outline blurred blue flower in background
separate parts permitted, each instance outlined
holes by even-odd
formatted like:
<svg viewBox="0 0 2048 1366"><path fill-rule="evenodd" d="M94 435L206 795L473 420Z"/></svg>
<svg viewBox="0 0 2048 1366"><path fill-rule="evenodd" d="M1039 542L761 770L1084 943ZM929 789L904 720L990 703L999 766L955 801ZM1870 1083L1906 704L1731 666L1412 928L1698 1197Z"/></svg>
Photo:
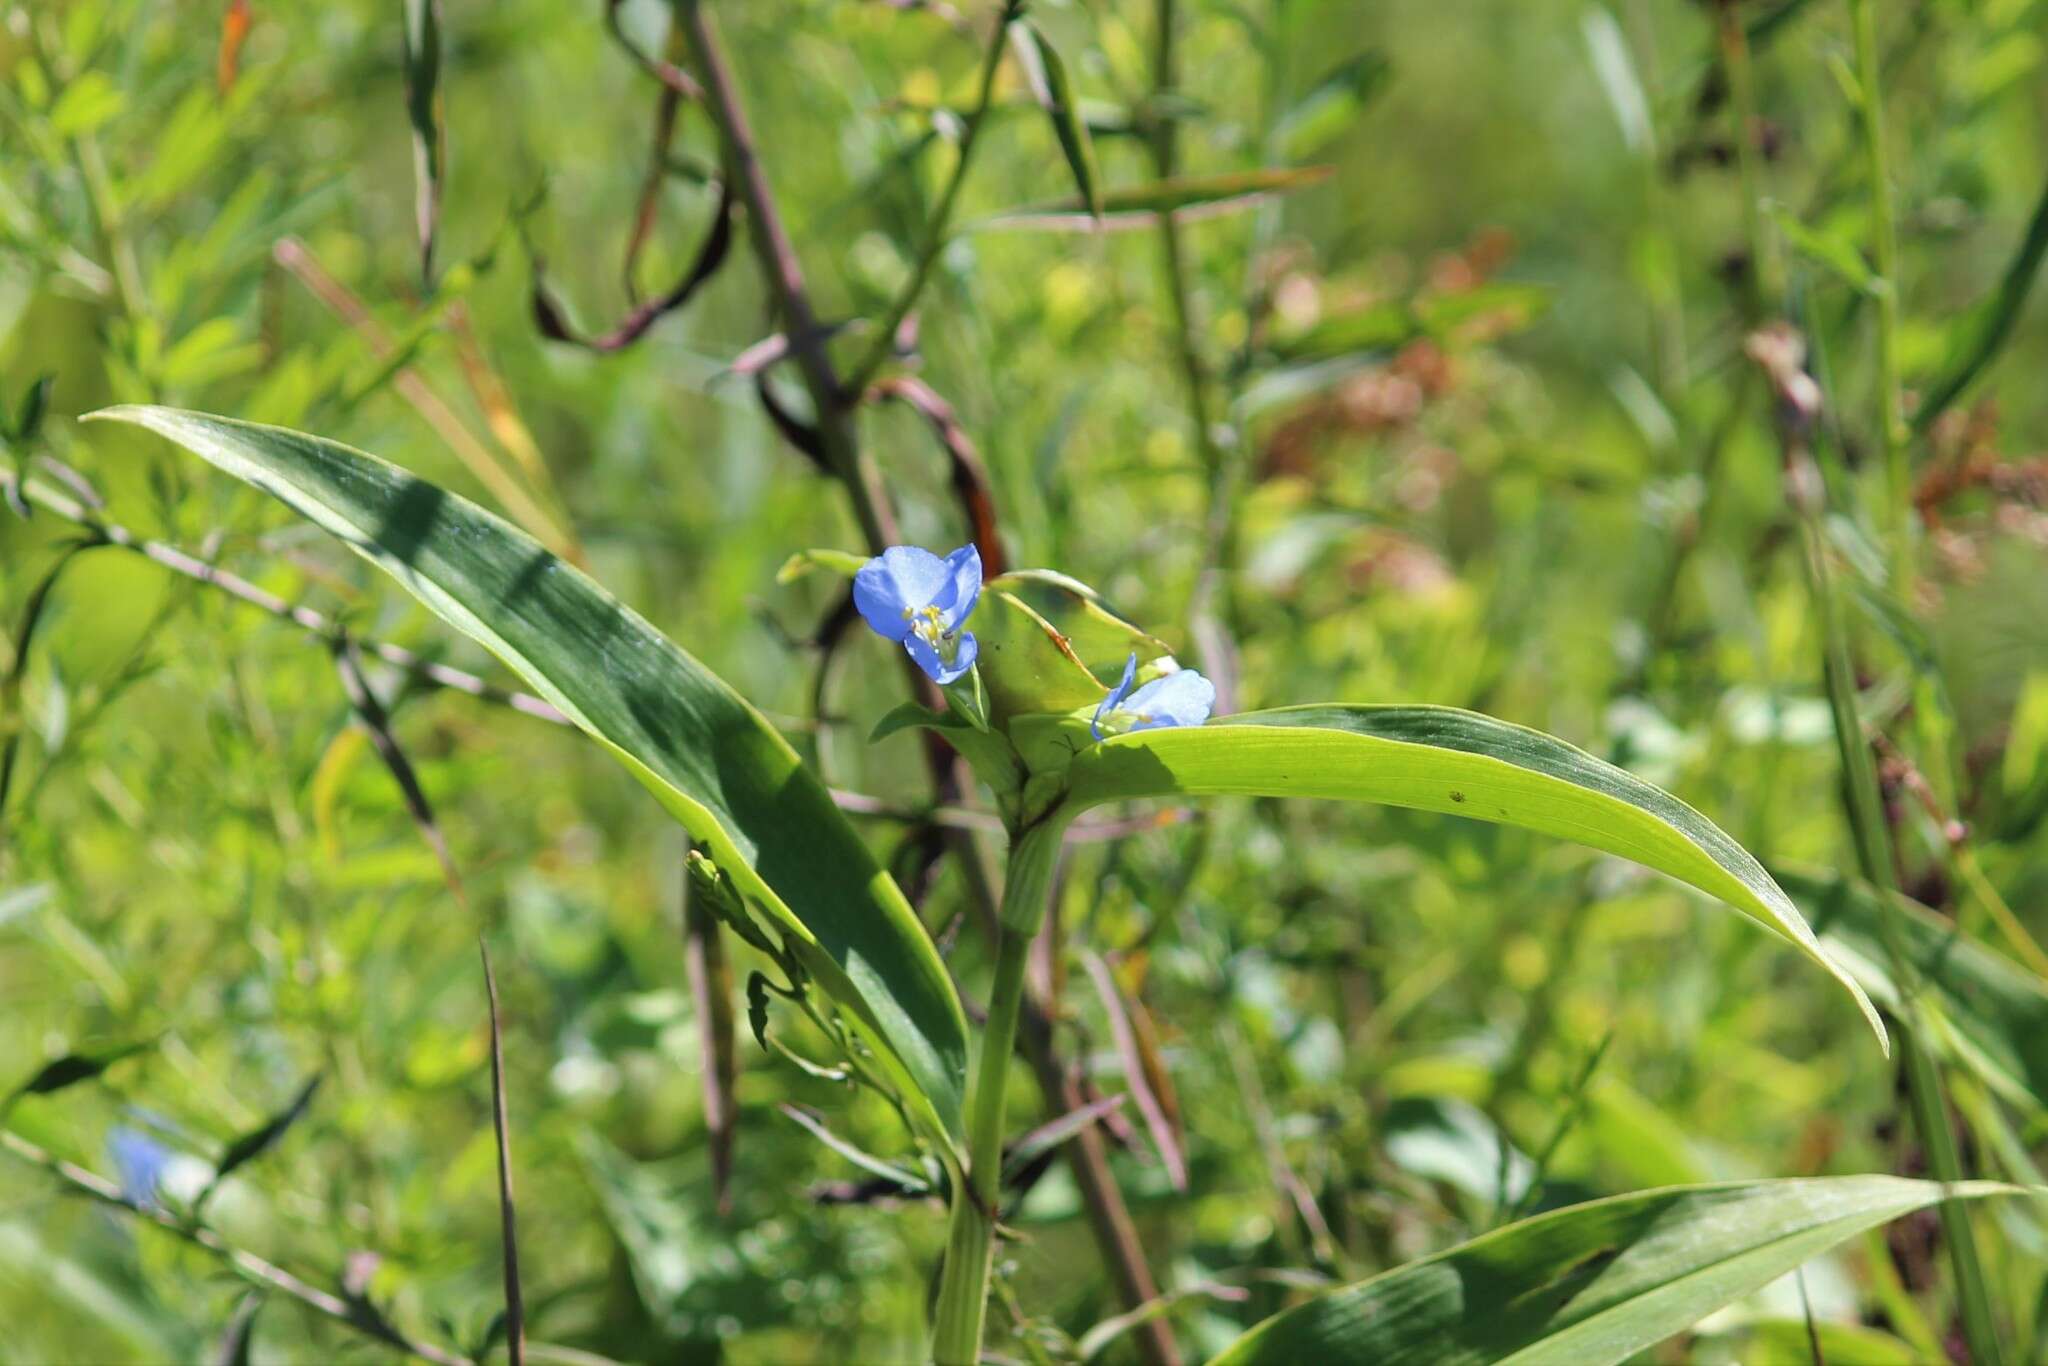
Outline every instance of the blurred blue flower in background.
<svg viewBox="0 0 2048 1366"><path fill-rule="evenodd" d="M116 1127L109 1132L107 1143L123 1194L138 1205L155 1205L160 1181L171 1156L170 1150L145 1133L125 1127Z"/></svg>
<svg viewBox="0 0 2048 1366"><path fill-rule="evenodd" d="M854 576L854 603L869 625L884 638L902 643L923 672L941 685L952 683L972 669L979 649L974 635L959 629L976 606L982 582L982 563L977 548L967 544L942 558L918 547L894 546L866 563Z"/></svg>
<svg viewBox="0 0 2048 1366"><path fill-rule="evenodd" d="M1215 702L1215 686L1197 671L1182 669L1161 676L1133 690L1138 658L1134 652L1129 658L1120 683L1101 702L1090 725L1098 741L1111 734L1155 728L1200 725L1208 719Z"/></svg>

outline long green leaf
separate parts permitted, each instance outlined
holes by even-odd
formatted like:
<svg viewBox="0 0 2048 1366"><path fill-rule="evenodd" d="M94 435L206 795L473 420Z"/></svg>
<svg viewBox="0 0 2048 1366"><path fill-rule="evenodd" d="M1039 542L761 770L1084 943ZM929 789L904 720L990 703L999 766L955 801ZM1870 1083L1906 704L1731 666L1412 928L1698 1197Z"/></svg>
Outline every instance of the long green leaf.
<svg viewBox="0 0 2048 1366"><path fill-rule="evenodd" d="M877 1046L935 1139L958 1136L966 1057L964 1018L944 967L906 900L786 741L734 690L582 573L497 516L383 461L331 441L281 429L164 408L121 406L92 416L146 426L276 497L384 569L437 615L487 647L620 760L779 924L789 945Z"/></svg>
<svg viewBox="0 0 2048 1366"><path fill-rule="evenodd" d="M2023 238L1994 292L1967 314L1957 328L1956 358L1916 408L1912 423L1916 432L1925 432L2001 352L2020 316L2044 259L2048 259L2048 185L2044 185Z"/></svg>
<svg viewBox="0 0 2048 1366"><path fill-rule="evenodd" d="M1323 76L1314 87L1275 122L1267 142L1283 160L1297 161L1315 154L1350 127L1385 86L1391 73L1391 65L1382 53L1366 52L1346 59Z"/></svg>
<svg viewBox="0 0 2048 1366"><path fill-rule="evenodd" d="M1071 798L1077 808L1123 798L1216 794L1316 797L1367 801L1458 815L1537 830L1627 858L1706 891L1788 939L1848 989L1882 1043L1886 1033L1862 987L1822 949L1798 909L1751 855L1700 813L1648 782L1549 735L1470 712L1425 706L1305 706L1237 715L1201 728L1142 730L1091 748L1076 759L1071 771Z"/></svg>
<svg viewBox="0 0 2048 1366"><path fill-rule="evenodd" d="M1103 210L1102 189L1093 147L1063 62L1056 48L1039 28L1028 19L1022 19L1012 29L1014 45L1032 85L1034 94L1048 115L1076 185L1079 201L1091 215L1100 216Z"/></svg>
<svg viewBox="0 0 2048 1366"><path fill-rule="evenodd" d="M1323 1366L1460 1366L1512 1362L1519 1366L1593 1366L1621 1362L1761 1287L1857 1233L1946 1199L2022 1193L2022 1188L1979 1181L1956 1186L1873 1175L1667 1188L1608 1199L1538 1215L1363 1282L1318 1296L1255 1327L1216 1359L1217 1366L1315 1362Z"/></svg>

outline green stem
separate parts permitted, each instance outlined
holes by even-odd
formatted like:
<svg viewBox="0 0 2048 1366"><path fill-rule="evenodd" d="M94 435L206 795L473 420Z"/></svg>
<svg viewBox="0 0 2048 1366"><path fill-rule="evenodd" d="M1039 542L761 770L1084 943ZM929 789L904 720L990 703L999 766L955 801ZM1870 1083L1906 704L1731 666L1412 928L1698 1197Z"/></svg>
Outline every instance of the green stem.
<svg viewBox="0 0 2048 1366"><path fill-rule="evenodd" d="M1899 359L1899 269L1890 168L1883 121L1883 70L1876 43L1872 0L1849 0L1860 101L1861 128L1872 213L1878 308L1879 428L1885 483L1884 507L1892 594L1901 607L1911 611L1914 538L1912 488ZM1900 1035L1910 1104L1932 1174L1943 1182L1959 1181L1964 1173L1945 1102L1939 1071L1923 1046L1910 996L1902 1003ZM1939 1210L1956 1282L1959 1315L1972 1360L1982 1366L1997 1366L2002 1357L1980 1255L1965 1210L1952 1200ZM1924 679L1915 690L1924 761L1945 774L1948 759L1934 720L1938 698ZM1863 772L1852 773L1852 788L1865 788L1870 796L1862 805L1874 808L1879 800L1868 749L1858 732L1843 742L1861 755ZM1873 881L1882 891L1895 888L1894 869L1888 858ZM1838 614L1834 634L1841 635Z"/></svg>
<svg viewBox="0 0 2048 1366"><path fill-rule="evenodd" d="M926 228L926 237L910 281L899 293L860 363L851 371L847 386L848 395L858 396L890 357L897 332L924 289L948 238L948 232L955 205L966 176L977 139L991 104L995 81L1010 26L1022 9L1022 0L1006 0L982 63L978 100L967 118L954 166Z"/></svg>
<svg viewBox="0 0 2048 1366"><path fill-rule="evenodd" d="M1784 275L1773 237L1763 219L1761 206L1764 189L1761 168L1757 165L1759 116L1757 108L1747 32L1734 0L1719 0L1719 36L1723 66L1728 81L1734 125L1734 141L1747 240L1750 247L1756 300L1762 308L1771 308L1783 295Z"/></svg>
<svg viewBox="0 0 2048 1366"><path fill-rule="evenodd" d="M1911 472L1909 467L1899 357L1899 277L1895 220L1887 146L1883 123L1883 74L1876 43L1872 0L1850 0L1849 7L1854 32L1855 66L1859 88L1862 137L1871 206L1878 317L1877 344L1879 375L1879 432L1886 491L1885 507L1894 591L1902 596L1909 594L1913 536Z"/></svg>
<svg viewBox="0 0 2048 1366"><path fill-rule="evenodd" d="M1158 214L1162 273L1172 312L1176 358L1182 371L1190 422L1208 487L1200 563L1189 609L1192 635L1204 667L1226 692L1231 690L1228 572L1234 561L1236 488L1239 465L1217 431L1216 383L1202 354L1194 311L1188 254L1181 223L1170 208ZM1157 0L1155 11L1154 94L1161 107L1177 87L1176 0ZM1179 172L1177 121L1160 115L1150 135L1151 151L1159 180L1172 180Z"/></svg>
<svg viewBox="0 0 2048 1366"><path fill-rule="evenodd" d="M962 1189L955 1190L948 1244L935 1314L933 1357L939 1366L970 1366L979 1359L997 1222L1007 1077L1015 1042L1031 943L1043 918L1066 822L1058 812L1016 837L1011 850L996 951L995 975L969 1107L968 1165Z"/></svg>
<svg viewBox="0 0 2048 1366"><path fill-rule="evenodd" d="M1848 815L1862 876L1885 896L1897 893L1897 879L1875 766L1854 705L1854 680L1841 608L1828 565L1818 517L1818 472L1802 449L1793 455L1792 484L1814 490L1808 495L1795 488L1791 498L1799 510L1803 559L1824 643L1824 673L1842 769ZM1946 1184L1965 1178L1946 1103L1941 1076L1924 1041L1917 998L1918 977L1886 920L1886 947L1900 996L1894 1019L1910 1108L1931 1175ZM1975 1234L1960 1203L1943 1202L1939 1213L1956 1283L1959 1313L1972 1360L1982 1366L1997 1366L2002 1359Z"/></svg>

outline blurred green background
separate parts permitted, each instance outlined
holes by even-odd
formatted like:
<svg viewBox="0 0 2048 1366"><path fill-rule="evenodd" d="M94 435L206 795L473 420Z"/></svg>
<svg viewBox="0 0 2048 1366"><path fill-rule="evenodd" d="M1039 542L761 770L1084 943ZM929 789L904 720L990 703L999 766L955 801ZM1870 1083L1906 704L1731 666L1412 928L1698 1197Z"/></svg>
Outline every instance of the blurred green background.
<svg viewBox="0 0 2048 1366"><path fill-rule="evenodd" d="M35 1144L112 1174L115 1130L162 1145L164 1191L189 1195L221 1149L325 1077L305 1116L210 1205L221 1234L327 1288L351 1280L396 1323L459 1349L479 1343L501 1302L480 927L497 953L530 1331L546 1342L634 1361L909 1360L943 1219L925 1203L820 1204L815 1189L862 1175L777 1110L801 1102L873 1152L903 1151L894 1116L741 1037L732 1208L717 1212L680 918L682 835L601 752L556 728L372 669L470 894L457 905L317 641L137 556L97 549L66 565L1 698L19 750L0 824L0 1086L63 1054L155 1039L93 1084L19 1102L7 1123ZM1111 186L1155 176L1133 109L1176 118L1185 172L1328 164L1326 181L1185 227L1196 339L1227 396L1242 470L1232 591L1243 708L1325 699L1447 702L1553 731L1673 788L1768 862L1844 863L1832 744L1767 407L1741 356L1754 278L1712 4L1256 0L1183 6L1176 100L1151 98L1151 4L1032 0L1087 105ZM37 0L0 10L0 393L55 376L36 453L76 466L124 526L187 548L378 637L499 677L326 538L155 440L72 420L108 402L157 401L321 431L502 508L508 480L610 586L789 729L834 785L911 808L926 799L915 738L865 739L901 694L883 642L849 637L815 706L825 582L776 583L793 550L860 544L842 497L776 434L733 359L775 327L745 244L691 303L612 356L544 340L532 316L534 258L579 328L595 333L687 269L712 213L716 140L685 103L663 166L653 152L661 89L608 32L604 6L448 0L440 25L445 168L433 290L422 282L400 5ZM1540 1205L1683 1180L1912 1169L1891 1073L1839 992L1757 929L1633 868L1516 832L1401 812L1239 802L1074 848L1063 883L1070 952L1113 950L1122 1004L1144 1016L1186 1140L1190 1191L1177 1194L1142 1130L1112 1158L1163 1284L1247 1284L1246 1298L1191 1298L1174 1326L1197 1357L1285 1302L1280 1267L1356 1278L1491 1227L1505 1151L1534 1155L1567 1118ZM1012 562L1070 572L1184 649L1209 497L1154 231L1038 232L983 221L1072 191L1053 132L1006 64L948 245L920 309L921 369L987 461ZM994 14L843 0L714 5L821 317L875 317L906 280ZM2047 5L2027 0L1882 5L1902 243L1902 357L1910 388L1946 372L2024 235L2048 166ZM2048 932L2048 515L2020 483L1946 504L1927 542L1922 606L1966 758L1956 800L1988 875L2036 933ZM1873 448L1867 204L1844 87L1841 4L1740 5L1753 26L1763 236L1820 351L1839 490ZM0 1154L0 1361L192 1360L217 1351L246 1286L208 1253L77 1198ZM1117 1312L1069 1176L1054 1166L1016 1218L1014 1354ZM2040 461L2048 314L2037 300L1924 458ZM965 539L942 450L911 411L876 407L861 422L911 542L944 549ZM1814 1313L1904 1329L1885 1280L1926 1288L1928 1221L1809 1266ZM78 528L0 515L0 595L10 640ZM1662 1359L1778 1361L1795 1291L1728 1313ZM253 1360L308 1361L384 1350L275 1296L254 1320ZM2033 1212L1982 1213L2019 1331L2034 1332L2045 1232ZM1071 966L1062 1043L1108 1093L1126 1084L1100 996ZM628 0L615 19L644 54L669 50L666 7ZM1300 101L1344 68L1364 95L1310 124ZM956 871L941 864L921 908L936 931L960 908ZM873 820L876 848L914 866L915 832ZM2040 1104L2007 1115L2022 1153L2043 1146ZM983 948L966 933L951 961L976 999ZM637 263L621 269L643 200L655 216ZM818 1040L785 1011L770 1029L801 1052ZM1342 337L1392 304L1408 326Z"/></svg>

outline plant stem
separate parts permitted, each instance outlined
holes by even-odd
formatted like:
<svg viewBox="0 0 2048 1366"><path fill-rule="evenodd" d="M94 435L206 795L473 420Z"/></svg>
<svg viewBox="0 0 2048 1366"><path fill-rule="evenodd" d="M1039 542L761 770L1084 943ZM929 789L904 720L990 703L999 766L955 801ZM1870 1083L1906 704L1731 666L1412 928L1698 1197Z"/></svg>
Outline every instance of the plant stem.
<svg viewBox="0 0 2048 1366"><path fill-rule="evenodd" d="M995 975L969 1107L968 1162L964 1189L954 1193L949 1240L935 1315L933 1357L940 1366L970 1366L979 1359L997 1221L1006 1087L1010 1059L1014 1049L1031 943L1044 914L1066 822L1056 814L1018 835L1012 846L996 948Z"/></svg>
<svg viewBox="0 0 2048 1366"><path fill-rule="evenodd" d="M1734 126L1733 132L1746 235L1750 248L1754 298L1760 309L1774 308L1784 291L1784 274L1775 247L1775 239L1764 222L1761 207L1763 192L1762 172L1757 163L1758 135L1760 126L1747 33L1735 0L1718 0L1720 53L1729 88Z"/></svg>
<svg viewBox="0 0 2048 1366"><path fill-rule="evenodd" d="M1871 205L1878 308L1879 428L1885 483L1884 514L1892 594L1900 607L1910 613L1914 556L1914 510L1898 351L1899 269L1889 161L1883 122L1883 68L1878 54L1872 0L1849 0L1864 150ZM1942 1182L1956 1182L1964 1176L1938 1070L1922 1044L1908 984L1902 981L1901 1040L1909 1099L1931 1173ZM1971 1359L1980 1366L1997 1366L2002 1357L1981 1260L1967 1213L1951 1200L1939 1208L1956 1283L1959 1314ZM1861 761L1845 775L1868 796L1852 808L1852 817L1881 829L1882 817L1874 767L1860 731L1841 736L1843 720L1837 703L1837 736ZM1924 761L1946 775L1948 759L1933 714L1939 700L1924 679L1914 688ZM1832 613L1831 659L1837 672L1847 666L1839 611ZM1881 891L1896 890L1895 869L1888 856L1880 868L1865 873ZM1808 553L1822 577L1817 593L1832 598L1818 544ZM1819 537L1812 511L1807 511L1809 539ZM1893 951L1894 964L1903 967L1903 954ZM1842 678L1836 690L1846 689L1852 680Z"/></svg>
<svg viewBox="0 0 2048 1366"><path fill-rule="evenodd" d="M1841 765L1846 807L1862 875L1881 895L1897 893L1897 879L1875 766L1855 710L1854 680L1841 608L1826 557L1818 515L1819 473L1802 447L1787 452L1792 463L1793 501L1799 513L1803 559L1824 642L1824 670ZM1923 1039L1917 1003L1917 977L1887 923L1886 947L1900 995L1894 1020L1911 1113L1932 1175L1944 1184L1961 1181L1964 1175L1945 1100L1941 1077ZM1940 1216L1956 1282L1958 1308L1973 1363L1996 1366L2002 1359L1980 1257L1966 1211L1955 1201L1940 1205ZM1812 497L1797 491L1802 482L1815 491Z"/></svg>
<svg viewBox="0 0 2048 1366"><path fill-rule="evenodd" d="M1235 639L1228 625L1228 570L1234 559L1236 488L1239 464L1218 436L1215 385L1199 344L1185 240L1176 213L1169 208L1158 215L1163 277L1172 310L1176 354L1183 374L1190 422L1208 486L1200 564L1189 610L1191 634L1202 664L1217 688L1219 711L1236 709ZM1158 0L1155 10L1154 99L1162 108L1177 86L1175 0ZM1159 179L1171 180L1179 171L1177 124L1162 114L1151 131L1150 146Z"/></svg>
<svg viewBox="0 0 2048 1366"><path fill-rule="evenodd" d="M802 269L753 146L744 111L711 23L698 0L677 0L677 12L702 74L704 103L720 129L727 165L741 191L764 275L815 408L820 435L834 471L839 474L872 554L897 542L890 510L860 449L849 404L859 401L861 389L839 385L806 291ZM1098 1137L1086 1130L1067 1150L1104 1258L1128 1308L1135 1309L1157 1297L1152 1278ZM995 893L985 854L972 829L949 830L949 842L965 876L971 900L995 924ZM1050 1024L1027 1002L1027 1044L1040 1077L1064 1078L1065 1067L1053 1047ZM934 799L944 808L956 802L964 787L957 762L939 746L926 751ZM1177 1360L1165 1321L1155 1318L1137 1332L1140 1356L1157 1366ZM906 657L904 666L913 695L934 708L941 704L936 688ZM1047 1105L1054 1105L1062 1091L1047 1088Z"/></svg>
<svg viewBox="0 0 2048 1366"><path fill-rule="evenodd" d="M1022 0L1005 0L982 63L977 103L966 120L954 165L926 227L926 236L910 280L899 293L859 364L853 368L847 387L850 393L860 395L891 354L897 331L923 291L947 241L951 219L981 129L990 106L1000 61L1011 25L1022 9Z"/></svg>
<svg viewBox="0 0 2048 1366"><path fill-rule="evenodd" d="M1879 433L1887 495L1885 502L1891 572L1895 593L1909 595L1913 544L1911 481L1899 359L1899 279L1895 219L1886 139L1883 124L1883 72L1877 50L1872 0L1849 0L1860 101L1861 128L1871 207L1874 262L1877 276L1877 355L1879 371Z"/></svg>

